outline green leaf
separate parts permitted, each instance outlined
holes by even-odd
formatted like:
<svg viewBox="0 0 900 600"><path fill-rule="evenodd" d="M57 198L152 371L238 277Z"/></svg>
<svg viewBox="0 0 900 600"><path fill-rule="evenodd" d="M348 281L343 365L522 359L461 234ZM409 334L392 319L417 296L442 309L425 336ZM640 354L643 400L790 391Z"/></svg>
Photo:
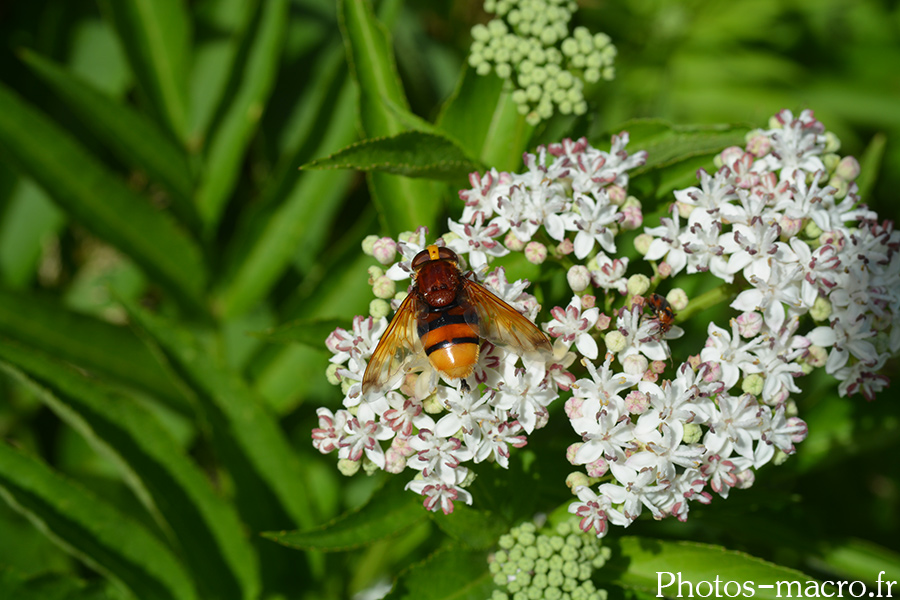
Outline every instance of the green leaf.
<svg viewBox="0 0 900 600"><path fill-rule="evenodd" d="M184 396L139 338L130 329L112 324L68 310L58 303L32 294L14 293L0 290L0 334L31 348L42 351L104 377L157 397L184 414L192 412Z"/></svg>
<svg viewBox="0 0 900 600"><path fill-rule="evenodd" d="M187 109L187 77L190 58L190 39L191 35L189 18L183 0L101 0L101 7L116 31L129 62L143 98L159 122L163 123L176 139L183 142L186 137L188 120Z"/></svg>
<svg viewBox="0 0 900 600"><path fill-rule="evenodd" d="M37 186L27 177L21 177L10 195L7 207L0 222L0 276L8 288L19 289L26 287L34 280L38 269L38 264L45 246L65 223L65 215L54 205L41 188Z"/></svg>
<svg viewBox="0 0 900 600"><path fill-rule="evenodd" d="M0 598L19 600L112 600L126 597L106 581L98 581L88 584L72 576L55 573L47 573L27 578L9 570L0 569Z"/></svg>
<svg viewBox="0 0 900 600"><path fill-rule="evenodd" d="M475 509L457 501L452 513L447 515L433 512L429 513L436 525L443 531L455 539L463 546L474 549L487 549L495 546L500 536L509 531L510 527L506 521L490 511Z"/></svg>
<svg viewBox="0 0 900 600"><path fill-rule="evenodd" d="M271 0L261 4L255 27L248 30L244 44L246 48L246 58L241 65L233 70L224 115L212 133L201 183L196 199L198 210L205 225L211 229L218 223L221 213L236 185L241 171L240 164L265 108L277 73L287 17L287 0Z"/></svg>
<svg viewBox="0 0 900 600"><path fill-rule="evenodd" d="M838 574L844 579L864 581L872 583L876 582L881 571L893 575L900 572L900 554L892 550L863 539L851 538L827 550L822 557L821 561L829 570ZM816 564L821 560L815 559Z"/></svg>
<svg viewBox="0 0 900 600"><path fill-rule="evenodd" d="M465 179L470 172L477 170L481 167L472 162L456 144L445 136L417 131L409 131L391 137L368 139L351 145L325 158L315 160L303 166L302 169L352 169L364 171L379 171L412 177L431 179L454 180Z"/></svg>
<svg viewBox="0 0 900 600"><path fill-rule="evenodd" d="M130 304L125 304L131 320L140 330L165 364L195 395L197 404L203 413L220 458L235 480L236 501L245 519L259 531L285 525L277 512L278 507L297 524L304 527L312 527L316 522L316 516L308 496L307 474L277 421L266 409L265 405L236 373L217 363L188 331Z"/></svg>
<svg viewBox="0 0 900 600"><path fill-rule="evenodd" d="M117 583L128 588L144 600L188 600L197 598L193 585L178 558L143 526L120 513L116 508L54 472L42 462L14 450L4 443L0 443L0 496L64 549Z"/></svg>
<svg viewBox="0 0 900 600"><path fill-rule="evenodd" d="M256 334L270 342L291 343L298 343L319 349L323 348L325 339L337 328L345 328L349 325L344 319L299 319Z"/></svg>
<svg viewBox="0 0 900 600"><path fill-rule="evenodd" d="M338 217L354 174L341 172L297 172L297 162L284 167L290 172L284 181L272 186L263 202L267 208L245 219L246 226L227 250L226 265L214 302L215 311L228 318L241 314L265 297L288 267L296 253L305 253L314 257L320 255L332 222ZM295 140L298 155L310 135L319 134L319 142L314 142L315 154L331 153L348 144L356 137L354 118L356 102L343 65L343 54L336 48L307 85L307 93L300 99L309 110L302 120L308 122L306 133ZM329 119L323 132L313 126L325 119Z"/></svg>
<svg viewBox="0 0 900 600"><path fill-rule="evenodd" d="M437 551L425 560L412 566L399 577L392 590L384 600L483 600L490 597L495 585L488 569L487 553L480 551L470 551L452 547Z"/></svg>
<svg viewBox="0 0 900 600"><path fill-rule="evenodd" d="M673 598L679 595L678 584L679 574L682 582L692 582L696 594L698 582L705 581L714 583L718 577L724 594L735 595L735 585L730 585L726 593L723 586L730 581L742 585L746 582L754 587L753 597L767 600L784 597L789 582L798 582L802 585L813 579L798 571L773 564L741 552L732 551L719 546L683 541L670 541L633 537L624 537L616 541L607 542L613 549L613 556L605 566L595 574L603 581L616 584L626 588ZM686 584L681 595L687 595ZM675 582L665 587L659 587L670 582ZM702 590L706 590L706 584L702 584ZM772 584L772 588L761 587Z"/></svg>
<svg viewBox="0 0 900 600"><path fill-rule="evenodd" d="M695 157L715 154L731 146L743 146L745 142L745 135L751 129L745 126L725 125L693 125L685 126L673 125L662 120L652 119L638 119L627 122L616 128L615 132L626 131L630 134L628 147L630 154L645 149L648 153L647 163L631 172L633 176L650 171L663 168ZM602 146L607 139L590 141L595 145Z"/></svg>
<svg viewBox="0 0 900 600"><path fill-rule="evenodd" d="M869 198L876 183L877 182L887 143L887 136L883 133L879 133L873 136L859 160L860 166L860 173L857 179L857 183L859 187L859 195L865 201Z"/></svg>
<svg viewBox="0 0 900 600"><path fill-rule="evenodd" d="M427 518L427 511L423 508L420 496L404 489L405 481L400 477L394 476L389 479L387 484L375 492L370 501L359 509L343 515L323 526L303 531L273 532L262 533L267 538L289 547L306 550L343 551L365 546L405 530Z"/></svg>
<svg viewBox="0 0 900 600"><path fill-rule="evenodd" d="M0 84L0 151L10 159L13 165L28 175L46 191L56 203L98 236L118 247L186 304L194 306L199 304L206 277L199 249L167 216L151 207L147 200L135 193L100 163L72 137L20 99L5 86Z"/></svg>
<svg viewBox="0 0 900 600"><path fill-rule="evenodd" d="M342 0L339 4L339 22L347 51L351 72L359 88L360 120L365 137L373 138L395 135L405 130L408 120L399 118L396 111L411 112L397 73L388 33L376 19L369 0ZM386 173L372 172L367 178L372 196L386 229L393 234L414 230L420 226L433 227L440 205L435 201L441 191L433 182L412 179Z"/></svg>
<svg viewBox="0 0 900 600"><path fill-rule="evenodd" d="M49 86L55 95L63 99L88 129L119 156L135 168L145 170L151 179L160 183L172 193L173 207L187 223L195 224L197 218L191 201L193 182L185 151L175 144L152 122L123 103L101 93L49 60L29 51L22 51L22 59L42 81Z"/></svg>
<svg viewBox="0 0 900 600"><path fill-rule="evenodd" d="M45 355L0 338L0 360L5 361L4 369L33 389L45 404L78 433L99 453L111 458L120 468L126 482L178 548L204 596L226 599L256 598L260 587L258 567L254 551L242 533L243 526L233 508L215 494L202 473L181 451L177 443L151 414L127 398L86 377L76 370Z"/></svg>
<svg viewBox="0 0 900 600"><path fill-rule="evenodd" d="M455 140L468 155L476 158L486 165L502 171L514 171L520 167L523 152L527 151L534 128L528 125L511 98L510 92L504 88L504 81L494 75L480 76L472 69L465 67L454 92L441 109L437 124L442 131Z"/></svg>

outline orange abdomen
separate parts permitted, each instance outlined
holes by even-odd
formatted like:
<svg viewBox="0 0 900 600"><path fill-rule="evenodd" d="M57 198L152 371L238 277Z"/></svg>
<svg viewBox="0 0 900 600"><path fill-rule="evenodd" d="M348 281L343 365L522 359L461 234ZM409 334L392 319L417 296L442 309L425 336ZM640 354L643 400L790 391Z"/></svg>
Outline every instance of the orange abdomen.
<svg viewBox="0 0 900 600"><path fill-rule="evenodd" d="M447 309L425 313L418 321L418 332L424 349L433 367L450 378L463 378L470 375L478 358L480 340L474 327L466 321L464 309L457 304Z"/></svg>

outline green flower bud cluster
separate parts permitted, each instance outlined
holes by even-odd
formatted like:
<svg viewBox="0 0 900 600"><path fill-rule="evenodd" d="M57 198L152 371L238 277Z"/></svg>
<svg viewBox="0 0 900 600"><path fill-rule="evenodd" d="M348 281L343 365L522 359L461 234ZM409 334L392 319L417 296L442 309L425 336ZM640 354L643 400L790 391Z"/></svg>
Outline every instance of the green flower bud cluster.
<svg viewBox="0 0 900 600"><path fill-rule="evenodd" d="M469 63L481 76L494 72L514 87L512 98L528 122L533 125L552 116L556 110L563 114L583 114L588 110L584 95L584 83L593 83L614 78L615 48L606 34L592 34L585 27L576 27L570 36L568 25L578 5L573 0L485 0L484 9L496 15L487 25L479 24L473 27Z"/></svg>
<svg viewBox="0 0 900 600"><path fill-rule="evenodd" d="M489 569L499 589L494 591L491 600L606 600L608 592L596 588L590 578L593 571L603 566L611 554L609 548L601 546L600 540L596 536L583 534L577 527L577 520L562 522L550 534L538 533L534 523L523 523L501 537L498 544L500 548L490 559Z"/></svg>

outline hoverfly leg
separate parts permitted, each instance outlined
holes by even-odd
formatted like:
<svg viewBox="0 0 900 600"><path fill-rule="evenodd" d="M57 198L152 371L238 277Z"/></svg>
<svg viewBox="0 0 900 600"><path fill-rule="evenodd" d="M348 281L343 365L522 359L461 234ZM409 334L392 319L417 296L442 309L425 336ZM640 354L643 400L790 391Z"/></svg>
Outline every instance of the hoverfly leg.
<svg viewBox="0 0 900 600"><path fill-rule="evenodd" d="M460 388L462 393L468 394L470 392L470 388L466 379L461 379Z"/></svg>

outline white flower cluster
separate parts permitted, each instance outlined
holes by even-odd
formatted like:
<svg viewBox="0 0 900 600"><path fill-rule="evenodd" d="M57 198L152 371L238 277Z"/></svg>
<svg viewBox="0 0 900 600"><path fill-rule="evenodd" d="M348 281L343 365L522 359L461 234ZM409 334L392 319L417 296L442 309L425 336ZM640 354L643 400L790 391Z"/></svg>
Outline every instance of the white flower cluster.
<svg viewBox="0 0 900 600"><path fill-rule="evenodd" d="M584 531L604 536L610 523L626 527L646 509L655 517L688 518L689 501L711 502L713 492L726 498L731 488L752 486L755 469L791 453L808 432L790 396L801 391L795 379L819 366L840 379L840 393L871 396L887 383L878 371L900 347L900 328L892 327L900 309L900 235L857 202L855 185L858 163L834 154L837 142L807 110L797 117L785 110L774 117L769 129L749 133L747 149L731 148L720 153L717 173L698 172L699 186L676 192L671 216L637 236L633 243L650 263L629 276L629 258L616 255L622 232L643 226L641 202L628 195L629 171L645 163L646 152L627 153L628 134L614 135L609 153L594 148L584 139L553 144L526 155L524 173L489 172L470 176L471 188L459 193L465 205L460 221L450 221L442 242L466 259L475 272L487 272L495 258L519 251L532 263L565 270L573 296L564 306L555 306L540 327L554 339L553 356L544 363L517 357L512 351L483 342L471 392L461 393L457 385L442 383L423 357L396 388L375 398L362 398L359 383L391 310L406 296L394 284L411 276L410 261L427 243L425 230L393 239L372 237L363 246L382 266L369 269L375 297L368 317L356 317L352 331L336 330L325 342L334 355L328 377L344 389L344 408L334 412L319 408L320 427L313 431L314 445L324 453L337 450L343 472L381 468L396 474L408 468L419 473L407 487L423 495L426 508L451 512L455 500L471 501L467 463L492 460L506 467L510 448L524 446L528 435L547 424L549 403L564 394L565 412L581 441L570 446L567 459L584 470L570 474L566 481L580 500L569 505ZM675 360L668 341L685 333L674 324L677 312L696 313L731 296L736 314L725 328L709 322L705 346ZM525 280L508 282L503 268L493 268L482 283L534 321L540 309ZM690 301L683 290L671 288L664 298L652 292L668 278L683 271L721 280L720 287Z"/></svg>
<svg viewBox="0 0 900 600"><path fill-rule="evenodd" d="M616 50L605 33L591 34L585 27L577 27L570 36L568 26L578 4L571 0L485 0L484 9L498 16L485 25L479 24L472 28L473 41L468 61L479 75L487 75L493 71L502 79L510 82L514 88L512 98L528 122L533 125L552 116L556 109L563 114L585 114L588 105L584 97L585 82L590 83L613 79Z"/></svg>
<svg viewBox="0 0 900 600"><path fill-rule="evenodd" d="M325 342L332 355L329 380L342 386L344 408L333 412L325 408L318 409L319 425L313 432L313 445L325 454L337 450L342 471L351 474L361 467L399 473L408 468L418 473L407 487L424 496L426 509L451 512L455 500L472 501L466 488L472 477L465 463L492 460L506 468L510 447L524 447L528 435L548 422L548 405L576 380L568 370L577 356L569 350L573 343L596 358L597 344L586 332L599 318L598 308L582 310L578 297L568 309L557 308L546 328L557 340L552 357L542 361L520 358L511 350L483 341L472 378L478 385L468 392L461 392L457 383L439 384L437 375L424 359L414 363L397 388L375 397L363 397L360 384L368 361L388 323L386 316L391 303L396 310L406 293L395 294L394 282L410 278L410 261L427 245L426 229L400 236L400 241L371 237L363 246L382 266L369 269L375 296L368 317L355 317L352 330L336 329ZM489 260L516 250L538 264L547 258L548 250L536 237L563 242L557 252L584 258L590 253L612 263L602 249L615 253L614 234L623 227L636 228L641 222L640 203L627 197L628 170L644 163L646 153L629 156L625 150L628 139L626 134L614 137L611 152L595 150L584 140L556 144L525 157L527 172L520 174L489 172L483 178L474 173L471 180L475 188L460 194L466 204L461 221L450 221L443 242L477 270L486 268ZM508 282L503 267L493 269L481 283L533 321L540 308L535 298L526 292L528 281ZM567 231L574 234L574 244L565 237ZM381 443L391 441L386 451Z"/></svg>

